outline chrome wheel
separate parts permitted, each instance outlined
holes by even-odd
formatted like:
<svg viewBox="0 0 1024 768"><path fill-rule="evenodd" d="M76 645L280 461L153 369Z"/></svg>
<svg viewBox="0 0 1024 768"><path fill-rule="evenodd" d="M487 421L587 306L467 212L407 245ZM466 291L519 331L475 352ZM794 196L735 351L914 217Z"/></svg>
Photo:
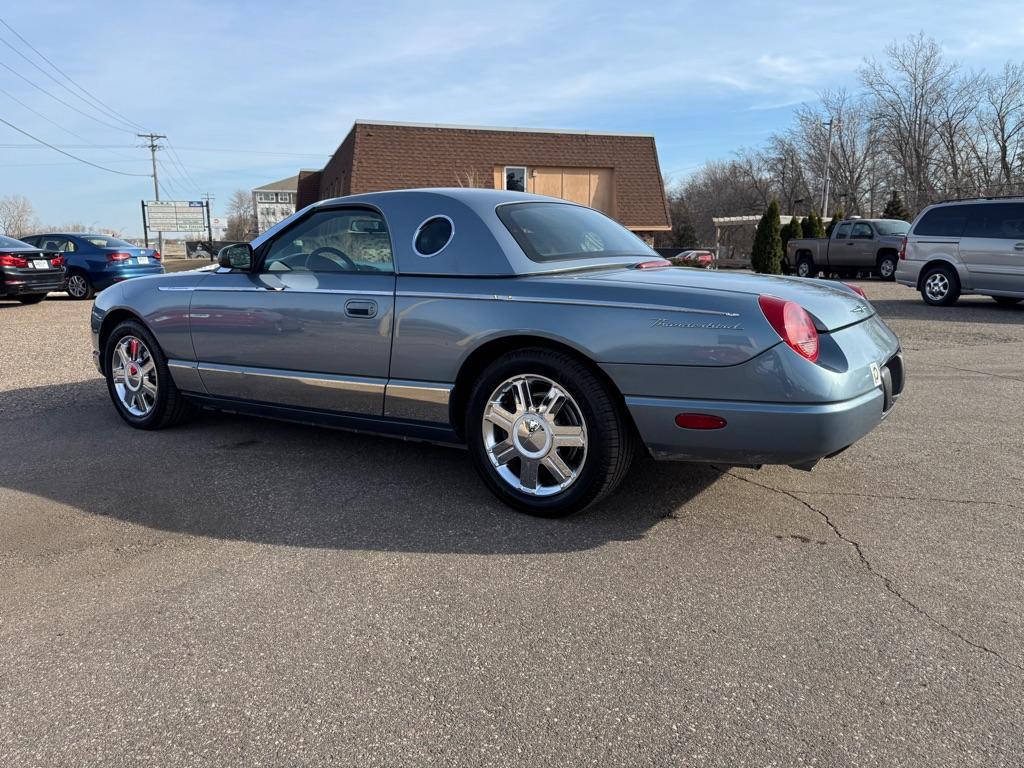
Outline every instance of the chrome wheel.
<svg viewBox="0 0 1024 768"><path fill-rule="evenodd" d="M805 260L799 262L797 269L797 275L801 277L806 277L810 276L811 271L811 267L810 263Z"/></svg>
<svg viewBox="0 0 1024 768"><path fill-rule="evenodd" d="M85 277L76 273L68 277L66 288L68 294L77 299L84 298L88 293L89 286Z"/></svg>
<svg viewBox="0 0 1024 768"><path fill-rule="evenodd" d="M950 290L950 282L947 276L940 272L935 272L926 279L924 289L929 299L939 302L945 299Z"/></svg>
<svg viewBox="0 0 1024 768"><path fill-rule="evenodd" d="M882 278L887 280L893 277L895 270L895 263L890 259L886 258L881 261L879 265L879 273Z"/></svg>
<svg viewBox="0 0 1024 768"><path fill-rule="evenodd" d="M114 389L121 404L127 412L136 417L144 417L152 411L156 404L158 379L156 366L152 354L144 342L137 337L129 335L120 339L115 346L111 361L111 370Z"/></svg>
<svg viewBox="0 0 1024 768"><path fill-rule="evenodd" d="M535 375L518 375L505 381L493 391L484 409L481 427L486 455L502 480L514 489L533 496L549 496L564 491L578 479L585 463L587 452L587 428L580 409L573 397L561 386L551 379Z"/></svg>

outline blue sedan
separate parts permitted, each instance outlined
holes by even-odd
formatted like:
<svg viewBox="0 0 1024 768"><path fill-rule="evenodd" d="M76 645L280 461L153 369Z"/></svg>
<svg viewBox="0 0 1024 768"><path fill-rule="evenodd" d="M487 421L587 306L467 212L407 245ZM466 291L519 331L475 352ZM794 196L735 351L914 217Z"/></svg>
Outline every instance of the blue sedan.
<svg viewBox="0 0 1024 768"><path fill-rule="evenodd" d="M135 277L164 273L160 252L149 248L140 248L122 240L103 234L71 233L48 233L21 238L26 242L48 253L61 253L65 259L66 271L65 291L74 299L90 299L96 293L118 282Z"/></svg>

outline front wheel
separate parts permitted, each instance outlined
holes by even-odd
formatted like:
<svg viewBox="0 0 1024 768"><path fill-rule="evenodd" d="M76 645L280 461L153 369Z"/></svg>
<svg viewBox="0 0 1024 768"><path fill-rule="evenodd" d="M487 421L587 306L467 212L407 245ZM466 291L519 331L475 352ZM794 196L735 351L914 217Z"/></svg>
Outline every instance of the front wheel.
<svg viewBox="0 0 1024 768"><path fill-rule="evenodd" d="M19 296L17 300L23 304L35 304L41 302L46 298L46 294L30 294Z"/></svg>
<svg viewBox="0 0 1024 768"><path fill-rule="evenodd" d="M953 269L947 266L940 265L931 268L922 276L920 290L923 300L928 304L934 306L950 306L958 300L960 293L960 285L958 277Z"/></svg>
<svg viewBox="0 0 1024 768"><path fill-rule="evenodd" d="M171 426L182 421L196 410L181 394L172 380L165 356L151 333L139 321L127 320L118 325L111 333L104 347L105 363L104 368L109 394L119 414L130 425L136 428L150 430Z"/></svg>
<svg viewBox="0 0 1024 768"><path fill-rule="evenodd" d="M878 273L882 280L889 281L894 281L897 267L897 257L890 255L885 255L878 261Z"/></svg>
<svg viewBox="0 0 1024 768"><path fill-rule="evenodd" d="M486 485L500 500L522 512L553 518L577 512L610 494L622 480L632 460L634 448L633 430L615 394L583 362L560 352L538 348L515 351L492 363L478 380L469 400L465 425L466 436L474 463Z"/></svg>
<svg viewBox="0 0 1024 768"><path fill-rule="evenodd" d="M808 257L802 257L797 264L796 272L797 276L806 278L814 276L815 272L813 260Z"/></svg>

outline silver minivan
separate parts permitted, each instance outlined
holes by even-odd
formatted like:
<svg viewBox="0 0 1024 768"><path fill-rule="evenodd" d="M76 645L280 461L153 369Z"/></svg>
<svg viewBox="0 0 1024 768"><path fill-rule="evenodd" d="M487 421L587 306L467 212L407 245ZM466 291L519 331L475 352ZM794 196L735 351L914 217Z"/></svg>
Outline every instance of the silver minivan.
<svg viewBox="0 0 1024 768"><path fill-rule="evenodd" d="M939 203L928 207L916 218L900 253L896 274L897 282L918 289L926 303L937 306L953 305L962 294L976 293L990 296L999 304L1012 305L1024 300L1024 197L1002 199L990 198Z"/></svg>

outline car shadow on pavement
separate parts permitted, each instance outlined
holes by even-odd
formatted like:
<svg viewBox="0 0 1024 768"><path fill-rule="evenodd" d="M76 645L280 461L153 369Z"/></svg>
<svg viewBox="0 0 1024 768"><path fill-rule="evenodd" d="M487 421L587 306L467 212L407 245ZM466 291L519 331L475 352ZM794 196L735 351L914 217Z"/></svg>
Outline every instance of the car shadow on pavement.
<svg viewBox="0 0 1024 768"><path fill-rule="evenodd" d="M169 532L278 545L379 551L495 554L564 552L596 548L613 541L635 540L697 496L720 477L720 472L706 465L656 463L645 456L638 459L619 490L603 502L568 519L544 520L516 513L495 500L479 480L464 450L206 411L184 426L156 432L134 430L123 423L110 403L103 380L97 378L82 382L0 392L0 432L17 436L17 450L8 452L0 485L94 515L105 516Z"/></svg>
<svg viewBox="0 0 1024 768"><path fill-rule="evenodd" d="M878 314L887 320L921 320L931 322L969 322L997 324L1019 325L1024 322L1024 302L1015 306L1001 306L988 297L962 297L956 304L948 307L938 307L927 305L923 301L915 302L884 299L871 301Z"/></svg>

